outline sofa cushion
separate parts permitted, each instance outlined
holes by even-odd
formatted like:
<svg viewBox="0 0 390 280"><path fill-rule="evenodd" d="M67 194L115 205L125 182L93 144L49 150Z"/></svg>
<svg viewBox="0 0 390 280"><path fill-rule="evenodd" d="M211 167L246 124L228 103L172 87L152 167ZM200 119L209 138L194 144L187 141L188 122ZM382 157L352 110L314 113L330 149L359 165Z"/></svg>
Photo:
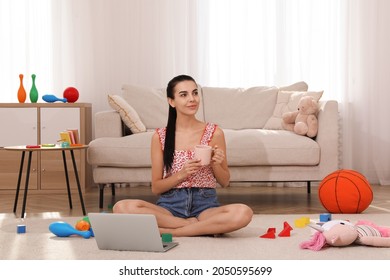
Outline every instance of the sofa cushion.
<svg viewBox="0 0 390 280"><path fill-rule="evenodd" d="M277 131L271 131L260 129L248 129L240 130L224 129L227 148L227 157L229 166L238 166L277 165L281 166L298 165L305 165L310 166L317 165L320 160L320 148L318 144L310 138L297 135L292 132L283 130ZM143 133L135 134L128 136L117 138L112 138L108 137L96 139L90 142L88 150L88 163L92 165L111 167L151 167L150 151L151 147L151 139L154 131L150 131Z"/></svg>
<svg viewBox="0 0 390 280"><path fill-rule="evenodd" d="M305 96L312 96L318 102L321 97L324 91L284 91L282 90L278 92L277 100L273 114L267 122L264 127L264 129L274 130L278 130L283 129L282 124L282 117L283 113L288 112L292 112L297 110L298 104L300 99Z"/></svg>
<svg viewBox="0 0 390 280"><path fill-rule="evenodd" d="M154 129L158 128L165 127L167 123L169 105L168 105L166 93L166 89L157 88L135 85L123 85L122 89L122 93L123 97L136 111L147 129ZM200 106L196 116L199 120L204 121L203 113L202 102L200 102ZM200 96L202 100L201 90L199 90Z"/></svg>
<svg viewBox="0 0 390 280"><path fill-rule="evenodd" d="M89 145L87 155L89 164L101 166L122 167L151 167L151 161L150 155L151 145L151 141L154 131L147 131L149 132L140 133L118 138L112 137L105 137L96 139L90 142Z"/></svg>
<svg viewBox="0 0 390 280"><path fill-rule="evenodd" d="M262 128L272 115L276 102L278 87L254 87L246 89L242 88L228 88L206 87L202 87L202 90L204 102L204 111L205 121L218 124L221 128L232 129Z"/></svg>
<svg viewBox="0 0 390 280"><path fill-rule="evenodd" d="M301 136L289 131L281 130L274 131L259 129L250 129L238 130L224 129L227 148L227 158L229 166L234 166L283 165L287 166L292 165L306 165L310 166L319 164L320 160L320 147L317 142L308 137Z"/></svg>
<svg viewBox="0 0 390 280"><path fill-rule="evenodd" d="M132 133L138 133L147 131L145 126L140 119L137 113L131 105L120 96L116 95L108 95L108 101L110 106L119 113L120 117L127 127L129 127Z"/></svg>

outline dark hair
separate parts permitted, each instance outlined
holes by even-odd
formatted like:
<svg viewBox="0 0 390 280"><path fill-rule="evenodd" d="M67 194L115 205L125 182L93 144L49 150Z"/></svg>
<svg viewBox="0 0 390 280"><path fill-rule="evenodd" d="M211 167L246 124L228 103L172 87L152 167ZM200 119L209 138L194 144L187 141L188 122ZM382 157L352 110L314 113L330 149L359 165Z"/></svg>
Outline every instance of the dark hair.
<svg viewBox="0 0 390 280"><path fill-rule="evenodd" d="M176 123L177 113L175 108L169 105L168 121L166 128L166 134L164 148L163 161L164 159L164 165L167 172L171 170L173 162L175 147L175 139ZM193 81L196 85L196 81L190 76L186 75L179 75L170 80L167 86L166 92L168 98L174 99L174 90L176 86L179 82L186 81Z"/></svg>

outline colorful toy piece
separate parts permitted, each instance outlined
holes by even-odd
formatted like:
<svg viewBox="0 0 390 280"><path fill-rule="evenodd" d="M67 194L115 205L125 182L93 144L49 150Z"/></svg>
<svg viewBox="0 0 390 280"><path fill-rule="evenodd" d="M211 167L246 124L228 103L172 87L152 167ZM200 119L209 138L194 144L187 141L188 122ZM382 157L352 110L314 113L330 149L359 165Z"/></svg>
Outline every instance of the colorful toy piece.
<svg viewBox="0 0 390 280"><path fill-rule="evenodd" d="M373 199L373 193L370 185L367 179L361 174L353 170L347 170L341 169L330 174L321 181L318 191L319 199L325 209L330 213L361 213L370 205Z"/></svg>
<svg viewBox="0 0 390 280"><path fill-rule="evenodd" d="M87 231L87 230L91 233L91 237L94 237L94 235L89 218L90 217L86 216L85 217L77 222L75 226L76 229L82 231Z"/></svg>
<svg viewBox="0 0 390 280"><path fill-rule="evenodd" d="M260 238L264 238L275 239L276 238L275 234L276 230L276 228L268 228L267 233L264 234L260 236Z"/></svg>
<svg viewBox="0 0 390 280"><path fill-rule="evenodd" d="M19 234L26 233L26 226L24 225L17 225L17 233Z"/></svg>
<svg viewBox="0 0 390 280"><path fill-rule="evenodd" d="M24 103L26 99L27 95L25 89L23 85L23 76L24 78L23 74L20 74L19 77L20 81L20 85L18 90L18 94L17 95L19 103Z"/></svg>
<svg viewBox="0 0 390 280"><path fill-rule="evenodd" d="M92 234L90 231L81 231L76 229L68 223L61 221L57 221L59 222L54 222L49 225L49 230L54 234L59 237L68 237L72 235L78 235L83 237L86 239L90 238Z"/></svg>
<svg viewBox="0 0 390 280"><path fill-rule="evenodd" d="M82 231L86 231L90 229L90 225L87 221L83 220L81 220L77 222L75 226L76 229Z"/></svg>
<svg viewBox="0 0 390 280"><path fill-rule="evenodd" d="M67 101L67 99L65 98L59 98L54 95L48 94L44 95L43 94L42 98L45 102L52 103L58 101L60 101L66 103Z"/></svg>
<svg viewBox="0 0 390 280"><path fill-rule="evenodd" d="M319 219L320 217L320 222L325 222L323 223L330 221L331 221L331 214L329 213L322 213L324 214L320 214Z"/></svg>
<svg viewBox="0 0 390 280"><path fill-rule="evenodd" d="M79 97L79 93L77 89L73 87L69 87L65 89L63 93L63 97L66 98L69 103L73 103L77 101Z"/></svg>
<svg viewBox="0 0 390 280"><path fill-rule="evenodd" d="M284 229L277 235L280 237L290 237L290 233L292 229L293 231L293 228L286 222L284 222Z"/></svg>
<svg viewBox="0 0 390 280"><path fill-rule="evenodd" d="M162 242L172 242L173 238L172 240L172 234L168 233L164 233L160 236L162 237Z"/></svg>
<svg viewBox="0 0 390 280"><path fill-rule="evenodd" d="M294 221L295 227L299 228L303 228L310 223L310 218L308 217L302 217L298 219L297 219Z"/></svg>

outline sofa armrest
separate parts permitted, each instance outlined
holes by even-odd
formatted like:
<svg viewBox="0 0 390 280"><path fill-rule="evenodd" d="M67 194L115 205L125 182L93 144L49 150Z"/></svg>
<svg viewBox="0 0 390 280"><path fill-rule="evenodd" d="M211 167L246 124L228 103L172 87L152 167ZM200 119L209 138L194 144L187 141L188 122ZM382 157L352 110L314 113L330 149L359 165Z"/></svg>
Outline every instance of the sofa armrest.
<svg viewBox="0 0 390 280"><path fill-rule="evenodd" d="M316 139L315 139L321 148L321 163L326 164L329 168L325 169L334 171L339 168L339 121L338 102L334 100L327 100L325 101L320 101L320 109L318 115L318 131Z"/></svg>
<svg viewBox="0 0 390 280"><path fill-rule="evenodd" d="M120 116L118 112L111 110L113 111L105 111L97 112L95 115L95 139L103 137L119 137L123 136L123 130L122 121Z"/></svg>

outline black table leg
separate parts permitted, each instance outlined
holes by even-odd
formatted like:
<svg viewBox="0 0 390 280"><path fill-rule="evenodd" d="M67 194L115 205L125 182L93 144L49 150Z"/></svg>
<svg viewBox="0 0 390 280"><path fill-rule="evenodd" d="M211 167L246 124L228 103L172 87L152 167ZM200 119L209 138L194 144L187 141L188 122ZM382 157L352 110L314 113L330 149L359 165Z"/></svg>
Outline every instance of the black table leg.
<svg viewBox="0 0 390 280"><path fill-rule="evenodd" d="M21 218L24 218L25 211L27 198L28 188L30 173L31 164L32 154L33 151L29 151L28 162L26 174L25 188L23 202L22 210L21 214Z"/></svg>
<svg viewBox="0 0 390 280"><path fill-rule="evenodd" d="M75 174L77 185L80 198L81 205L82 207L83 215L86 215L85 205L84 204L81 188L79 179L78 172L75 159L73 150L70 150L71 155L73 164L73 166Z"/></svg>
<svg viewBox="0 0 390 280"><path fill-rule="evenodd" d="M18 201L19 194L21 181L23 169L25 155L25 151L22 152L22 153L20 165L18 180L17 185L15 198L13 212L16 213L16 212Z"/></svg>
<svg viewBox="0 0 390 280"><path fill-rule="evenodd" d="M65 173L66 181L68 196L69 206L71 210L72 208L72 202L70 186L69 181L68 171L67 167L65 151L63 149L62 151L62 155L63 159L64 169Z"/></svg>

